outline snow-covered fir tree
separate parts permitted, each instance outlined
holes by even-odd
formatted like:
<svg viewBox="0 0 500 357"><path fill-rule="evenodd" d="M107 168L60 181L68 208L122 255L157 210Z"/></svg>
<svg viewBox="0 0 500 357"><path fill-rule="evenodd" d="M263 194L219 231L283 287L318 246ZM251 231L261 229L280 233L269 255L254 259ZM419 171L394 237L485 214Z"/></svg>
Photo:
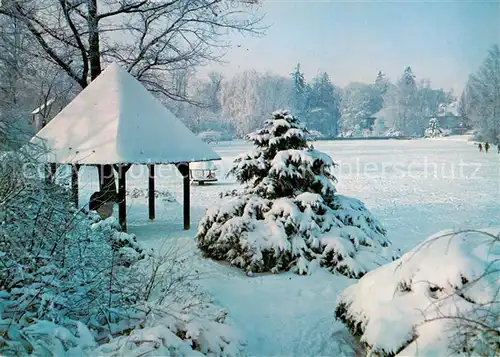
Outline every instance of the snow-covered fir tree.
<svg viewBox="0 0 500 357"><path fill-rule="evenodd" d="M430 119L428 128L425 130L424 137L428 138L432 138L441 137L443 134L443 130L438 126L438 122L436 118L431 118L433 119Z"/></svg>
<svg viewBox="0 0 500 357"><path fill-rule="evenodd" d="M378 95L376 87L374 85L358 83L351 83L342 90L341 107L340 105L341 114L340 123L342 136L362 136L362 129L365 129L369 128L367 121L367 119L377 112L380 108L378 102L382 100L382 97Z"/></svg>
<svg viewBox="0 0 500 357"><path fill-rule="evenodd" d="M388 81L386 75L383 71L379 70L376 77L375 84L383 88L386 87L387 87Z"/></svg>
<svg viewBox="0 0 500 357"><path fill-rule="evenodd" d="M397 82L395 86L390 86L384 97L384 107L388 114L387 121L390 128L394 131L400 132L406 135L413 135L417 133L422 134L426 124L419 126L420 111L421 109L418 102L418 89L415 77L411 68L406 67L402 76Z"/></svg>
<svg viewBox="0 0 500 357"><path fill-rule="evenodd" d="M340 100L338 91L332 83L329 76L326 72L321 72L313 79L308 98L308 109L307 118L308 126L313 129L321 132L328 137L333 137L337 136L339 127L340 111L339 105Z"/></svg>
<svg viewBox="0 0 500 357"><path fill-rule="evenodd" d="M301 274L308 274L317 266L327 267L330 271L352 277L359 277L379 265L392 260L395 255L386 236L386 231L360 200L336 194L332 169L335 165L330 156L309 146L306 140L307 131L295 116L284 110L273 113L271 118L265 122L263 128L246 136L256 147L256 151L238 156L230 173L245 185L243 191L225 194L219 204L208 209L199 226L196 238L198 246L205 256L217 260L224 260L249 272L276 272L291 270Z"/></svg>
<svg viewBox="0 0 500 357"><path fill-rule="evenodd" d="M386 76L384 72L378 70L377 76L375 82L373 86L373 94L371 100L371 107L374 115L383 108L384 100L383 98L390 87L392 85Z"/></svg>

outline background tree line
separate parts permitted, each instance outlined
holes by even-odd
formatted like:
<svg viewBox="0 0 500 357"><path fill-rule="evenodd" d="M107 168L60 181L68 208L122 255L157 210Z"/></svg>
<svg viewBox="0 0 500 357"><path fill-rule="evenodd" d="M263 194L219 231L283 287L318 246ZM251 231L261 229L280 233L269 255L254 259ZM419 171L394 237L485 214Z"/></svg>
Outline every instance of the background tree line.
<svg viewBox="0 0 500 357"><path fill-rule="evenodd" d="M476 129L476 135L477 139L496 144L500 143L500 47L494 44L489 51L483 63L475 73L470 75L464 90L460 97L459 106L459 111L462 117Z"/></svg>
<svg viewBox="0 0 500 357"><path fill-rule="evenodd" d="M352 83L342 88L336 85L327 72L320 72L312 78L306 78L299 64L286 76L249 70L230 77L214 71L202 79L197 73L198 67L219 58L219 40L226 29L258 33L259 17L243 22L233 15L230 7L217 1L202 0L200 6L191 8L186 0L160 2L155 6L143 1L107 1L107 7L96 13L91 5L94 1L70 4L64 1L46 0L38 2L24 0L4 3L0 10L0 122L7 120L26 126L33 110L52 98L55 102L40 113L49 120L100 72L101 64L117 61L133 74L196 133L212 131L227 139L240 137L260 126L269 113L277 108L291 108L309 128L328 138L338 136L401 135L422 136L431 118L440 115L451 104L457 105L462 127L474 127L485 140L496 142L500 133L500 50L498 46L492 47L483 65L471 76L459 100L450 92L432 87L430 80L417 78L411 67L405 68L401 76L392 82L381 70L375 74L373 83ZM114 17L128 19L121 25L115 25ZM92 31L99 32L98 44L93 43ZM157 21L165 21L172 25L164 28ZM131 41L121 39L126 31ZM196 37L200 45L192 47ZM212 28L215 19L219 28ZM196 21L191 18L192 14L197 14ZM214 15L206 15L208 8ZM99 61L91 60L98 55Z"/></svg>
<svg viewBox="0 0 500 357"><path fill-rule="evenodd" d="M223 138L237 138L257 128L268 117L269 113L277 108L290 108L312 130L326 138L338 136L366 136L389 135L396 132L402 135L423 136L430 119L443 113L446 108L457 101L452 92L432 88L429 80L417 80L410 67L406 68L400 78L393 84L382 71L377 72L373 83L352 83L342 88L334 84L326 72L320 72L308 82L298 63L288 77L249 70L229 77L219 73L213 72L203 79L196 76L195 72L185 71L177 75L178 87L181 91L178 95L191 97L191 103L168 100L167 104L194 132L216 131Z"/></svg>

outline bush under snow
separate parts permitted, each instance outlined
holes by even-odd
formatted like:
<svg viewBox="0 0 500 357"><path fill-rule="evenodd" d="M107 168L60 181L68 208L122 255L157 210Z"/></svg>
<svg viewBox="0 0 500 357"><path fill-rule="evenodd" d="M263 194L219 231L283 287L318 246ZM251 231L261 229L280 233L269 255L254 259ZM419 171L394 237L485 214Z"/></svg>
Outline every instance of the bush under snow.
<svg viewBox="0 0 500 357"><path fill-rule="evenodd" d="M300 274L306 274L315 266L321 265L332 271L351 277L360 277L368 271L393 259L394 254L386 237L384 228L359 200L335 194L334 178L331 172L334 163L328 155L307 145L307 130L288 111L278 111L264 124L264 128L248 135L257 147L256 152L240 155L235 161L235 165L230 173L247 186L243 191L226 194L220 202L208 209L199 226L196 238L198 246L207 257L218 260L225 260L250 272L277 272L285 270L292 270Z"/></svg>
<svg viewBox="0 0 500 357"><path fill-rule="evenodd" d="M14 155L2 158L0 168L0 354L4 356L18 355L95 356L145 356L149 355L184 356L208 355L213 356L240 356L242 341L224 321L225 313L216 309L203 294L197 292L195 281L198 274L186 268L186 258L172 252L160 257L154 252L145 252L139 245L134 235L121 232L114 218L102 220L94 213L86 214L75 209L70 198L70 192L59 186L25 178L23 174L23 162Z"/></svg>
<svg viewBox="0 0 500 357"><path fill-rule="evenodd" d="M216 143L222 140L222 135L220 132L212 130L208 130L208 131L199 132L198 137L205 142L210 144L212 143Z"/></svg>
<svg viewBox="0 0 500 357"><path fill-rule="evenodd" d="M461 232L443 231L433 235L399 259L367 274L341 294L335 311L336 317L345 323L353 335L357 336L375 356L444 356L451 355L498 356L500 352L500 229L485 229L478 231L467 231Z"/></svg>
<svg viewBox="0 0 500 357"><path fill-rule="evenodd" d="M383 135L383 136L390 137L403 137L404 135L404 133L400 131L395 129L396 128L389 128Z"/></svg>
<svg viewBox="0 0 500 357"><path fill-rule="evenodd" d="M46 186L37 182L24 181L13 191L13 195L4 199L0 213L0 273L2 294L0 298L1 323L0 328L3 338L1 350L3 354L33 349L31 342L25 338L36 321L46 320L62 326L75 324L80 321L94 331L96 336L121 332L124 319L134 320L126 307L137 300L139 291L133 291L133 284L129 284L130 266L142 257L132 238L114 230L108 221L96 227L92 219L72 208L67 193L54 185ZM116 243L124 240L128 242L121 246Z"/></svg>

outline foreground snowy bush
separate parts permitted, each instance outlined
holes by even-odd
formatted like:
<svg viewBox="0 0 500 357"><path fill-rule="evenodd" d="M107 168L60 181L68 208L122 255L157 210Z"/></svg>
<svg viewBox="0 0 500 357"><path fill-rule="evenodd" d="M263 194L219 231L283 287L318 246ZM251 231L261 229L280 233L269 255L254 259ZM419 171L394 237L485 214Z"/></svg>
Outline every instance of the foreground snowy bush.
<svg viewBox="0 0 500 357"><path fill-rule="evenodd" d="M171 356L180 357L211 356L238 357L244 355L242 338L231 326L224 323L226 316L225 311L217 309L210 302L204 301L194 305L191 299L191 305L168 301L168 313L163 309L158 309L157 300L148 307L153 311L144 315L137 326L103 340L95 337L94 333L84 324L78 321L68 321L64 324L54 322L47 320L36 320L18 331L16 336L20 342L15 347L11 340L5 340L10 344L0 349L6 355L16 355L29 353L40 356L48 355L61 357L88 356L138 357L143 356Z"/></svg>
<svg viewBox="0 0 500 357"><path fill-rule="evenodd" d="M234 192L226 195L219 204L208 209L199 226L196 238L198 246L207 257L227 261L250 272L258 272L292 270L300 274L307 274L314 266L323 265L332 271L351 277L360 277L368 271L391 260L394 254L386 237L384 228L359 200L336 194L331 168L335 165L329 156L308 146L306 139L307 131L298 120L286 111L278 111L264 124L263 128L247 136L257 147L256 151L238 157L231 172L240 182L247 184L243 192Z"/></svg>
<svg viewBox="0 0 500 357"><path fill-rule="evenodd" d="M480 231L457 232L443 231L432 236L399 259L367 274L354 285L348 288L341 294L335 311L336 317L345 323L354 335L358 337L375 356L440 356L455 355L498 356L500 352L500 229L485 229Z"/></svg>
<svg viewBox="0 0 500 357"><path fill-rule="evenodd" d="M114 229L110 221L96 227L92 218L74 210L67 192L59 187L25 179L9 181L14 187L10 193L1 197L0 224L0 284L2 292L0 299L1 318L0 333L4 338L1 349L4 354L22 347L29 351L31 347L20 332L40 319L64 325L71 321L80 321L97 333L120 332L120 324L130 312L125 308L138 299L138 293L129 282L130 269L126 268L141 258L142 253L133 238ZM6 181L2 180L1 186L6 186Z"/></svg>
<svg viewBox="0 0 500 357"><path fill-rule="evenodd" d="M187 357L206 356L237 357L244 356L243 343L240 334L236 332L228 325L224 323L225 313L214 309L212 304L205 304L202 309L197 307L198 313L186 310L184 306L170 303L169 307L170 313L150 314L135 328L115 337L111 337L107 342L100 345L89 328L80 322L69 323L65 326L46 320L35 321L20 331L18 336L22 336L23 345L15 351L3 348L2 352L6 355L26 354L28 352L34 355L43 356L71 357L80 356L138 357L157 356Z"/></svg>
<svg viewBox="0 0 500 357"><path fill-rule="evenodd" d="M0 352L3 356L32 354L41 356L52 355L60 356L95 355L123 356L155 354L178 356L190 355L237 356L241 350L241 341L224 322L225 314L218 312L193 285L198 273L185 270L185 258L172 251L159 257L154 251L146 253L139 245L134 235L121 232L115 219L100 220L96 213L86 214L76 210L71 202L69 192L60 186L26 178L23 172L23 162L14 154L0 160Z"/></svg>

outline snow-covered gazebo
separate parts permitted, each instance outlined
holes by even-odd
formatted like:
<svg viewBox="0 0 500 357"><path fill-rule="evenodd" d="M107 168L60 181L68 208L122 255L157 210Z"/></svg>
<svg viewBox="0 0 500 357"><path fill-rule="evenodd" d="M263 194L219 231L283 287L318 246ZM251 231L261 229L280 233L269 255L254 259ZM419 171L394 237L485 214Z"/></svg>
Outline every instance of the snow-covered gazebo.
<svg viewBox="0 0 500 357"><path fill-rule="evenodd" d="M154 164L175 164L183 176L184 196L184 229L190 229L190 193L189 162L195 162L222 159L212 149L185 126L166 108L137 80L117 64L111 64L53 119L31 141L45 146L46 152L41 161L51 164L67 164L73 166L72 175L73 198L78 202L78 170L81 165L112 165L118 174L119 222L126 231L126 171L134 164L149 165L149 219L155 219L154 198Z"/></svg>

